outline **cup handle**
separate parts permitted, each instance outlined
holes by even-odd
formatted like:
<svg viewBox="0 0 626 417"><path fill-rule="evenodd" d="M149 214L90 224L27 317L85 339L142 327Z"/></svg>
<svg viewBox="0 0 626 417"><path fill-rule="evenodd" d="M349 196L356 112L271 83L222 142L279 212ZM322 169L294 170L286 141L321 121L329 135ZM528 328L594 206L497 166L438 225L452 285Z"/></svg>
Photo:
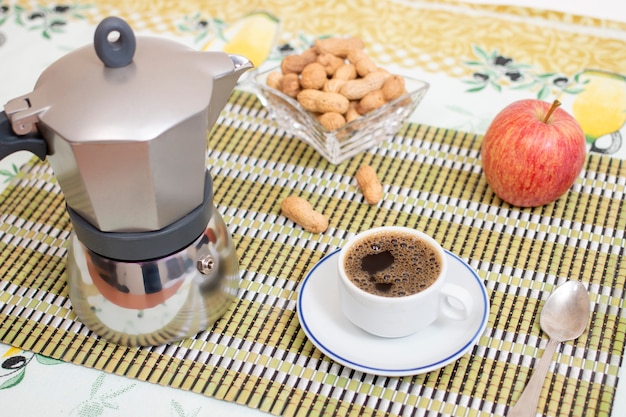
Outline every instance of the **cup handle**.
<svg viewBox="0 0 626 417"><path fill-rule="evenodd" d="M472 311L474 303L472 298L465 288L455 284L446 283L441 290L441 294L443 298L440 308L443 314L447 317L456 320L464 320L468 318Z"/></svg>

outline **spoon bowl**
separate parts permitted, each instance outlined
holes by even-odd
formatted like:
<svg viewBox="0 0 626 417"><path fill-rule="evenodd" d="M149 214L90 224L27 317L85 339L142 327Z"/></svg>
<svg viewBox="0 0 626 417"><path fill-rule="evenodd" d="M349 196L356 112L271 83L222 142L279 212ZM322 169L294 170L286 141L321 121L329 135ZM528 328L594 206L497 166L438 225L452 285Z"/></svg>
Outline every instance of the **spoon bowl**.
<svg viewBox="0 0 626 417"><path fill-rule="evenodd" d="M543 355L530 380L514 407L509 412L507 417L532 417L536 415L539 396L550 364L558 343L578 338L585 330L590 316L590 301L589 294L583 284L578 281L572 280L561 285L553 292L545 303L540 316L540 325L542 329L550 338Z"/></svg>
<svg viewBox="0 0 626 417"><path fill-rule="evenodd" d="M540 325L543 331L551 338L559 342L576 339L583 333L587 326L590 314L590 303L589 294L583 285L578 281L568 281L557 288L550 296L543 307L540 317Z"/></svg>

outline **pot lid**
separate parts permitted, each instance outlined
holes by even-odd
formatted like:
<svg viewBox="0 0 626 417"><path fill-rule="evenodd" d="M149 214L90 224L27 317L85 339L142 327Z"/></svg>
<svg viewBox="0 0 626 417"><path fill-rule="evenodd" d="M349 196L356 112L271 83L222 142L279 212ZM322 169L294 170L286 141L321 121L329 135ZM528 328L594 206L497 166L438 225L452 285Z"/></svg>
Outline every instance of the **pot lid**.
<svg viewBox="0 0 626 417"><path fill-rule="evenodd" d="M124 21L115 17L102 20L96 31L93 44L82 47L62 57L47 68L38 79L33 92L9 102L6 107L16 133L25 134L31 131L34 124L38 121L70 142L119 141L145 141L153 139L185 120L207 108L211 99L215 79L232 72L235 66L229 55L221 52L201 52L170 40L148 37L135 37L129 25ZM220 112L224 103L220 103L216 111Z"/></svg>

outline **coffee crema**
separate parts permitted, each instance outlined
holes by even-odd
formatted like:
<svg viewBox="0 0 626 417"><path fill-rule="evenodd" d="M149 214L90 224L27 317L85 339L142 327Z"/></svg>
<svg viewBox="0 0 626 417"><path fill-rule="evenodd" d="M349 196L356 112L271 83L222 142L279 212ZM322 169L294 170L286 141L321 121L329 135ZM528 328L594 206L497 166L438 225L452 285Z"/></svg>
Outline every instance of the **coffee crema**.
<svg viewBox="0 0 626 417"><path fill-rule="evenodd" d="M442 261L438 252L430 243L410 234L396 231L392 232L386 231L366 236L355 242L346 253L344 261L344 268L347 276L355 285L365 291L376 295L388 297L402 297L420 292L432 285L440 275L442 268Z"/></svg>

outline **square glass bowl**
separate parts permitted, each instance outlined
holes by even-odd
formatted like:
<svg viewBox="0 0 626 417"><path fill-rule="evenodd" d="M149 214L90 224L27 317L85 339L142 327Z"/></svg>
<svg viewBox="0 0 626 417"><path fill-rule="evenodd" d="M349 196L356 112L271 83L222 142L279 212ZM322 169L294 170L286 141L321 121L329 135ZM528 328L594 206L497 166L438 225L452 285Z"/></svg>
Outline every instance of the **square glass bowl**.
<svg viewBox="0 0 626 417"><path fill-rule="evenodd" d="M262 103L268 110L279 126L289 134L309 144L328 160L331 164L337 164L363 151L375 146L396 134L406 120L413 113L430 86L427 82L404 76L406 89L408 93L356 119L333 131L326 130L318 121L314 115L307 111L294 99L267 85L266 78L272 72L281 70L279 66L256 75L254 82Z"/></svg>

